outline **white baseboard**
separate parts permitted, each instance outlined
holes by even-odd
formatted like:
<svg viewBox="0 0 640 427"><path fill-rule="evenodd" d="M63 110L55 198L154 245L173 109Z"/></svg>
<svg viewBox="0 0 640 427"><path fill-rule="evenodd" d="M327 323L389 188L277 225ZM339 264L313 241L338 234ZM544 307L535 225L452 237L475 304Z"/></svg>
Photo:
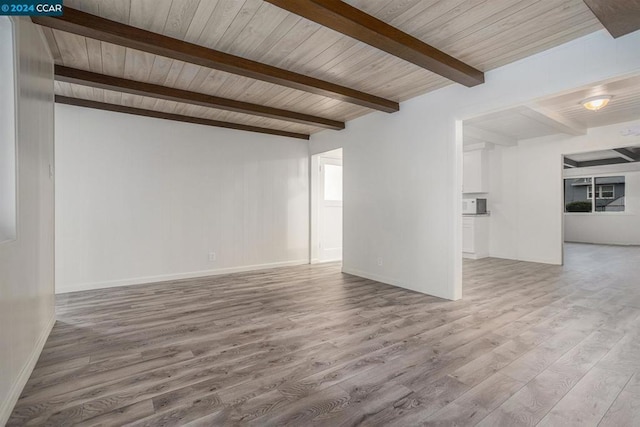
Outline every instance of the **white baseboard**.
<svg viewBox="0 0 640 427"><path fill-rule="evenodd" d="M22 392L37 362L48 337L55 323L55 313L49 321L45 329L39 338L33 351L22 368L8 395L6 402L0 402L0 426L4 426L7 422L12 412L14 407Z"/></svg>
<svg viewBox="0 0 640 427"><path fill-rule="evenodd" d="M489 257L489 254L487 253L483 253L479 254L477 253L473 253L463 252L462 254L463 258L476 260L485 258Z"/></svg>
<svg viewBox="0 0 640 427"><path fill-rule="evenodd" d="M401 288L406 289L420 293L425 295L429 295L448 300L452 300L452 298L450 297L434 294L428 294L421 290L411 286L404 283L399 280L390 278L384 276L355 269L342 266L342 272L364 278L387 284Z"/></svg>
<svg viewBox="0 0 640 427"><path fill-rule="evenodd" d="M297 260L244 266L189 272L184 273L160 275L123 279L111 281L74 284L63 286L56 286L56 294L79 291L100 289L114 287L144 284L166 281L212 276L274 268L308 264L308 259Z"/></svg>
<svg viewBox="0 0 640 427"><path fill-rule="evenodd" d="M535 263L554 265L563 265L560 261L552 259L531 258L523 257L518 257L506 254L499 254L493 253L488 256L492 258L526 262Z"/></svg>
<svg viewBox="0 0 640 427"><path fill-rule="evenodd" d="M407 288L397 280L389 278L384 276L371 273L356 269L350 268L343 265L342 270L343 273L349 274L387 284L394 286L405 288Z"/></svg>
<svg viewBox="0 0 640 427"><path fill-rule="evenodd" d="M317 259L312 259L310 263L311 264L317 264L330 263L342 261L342 258L336 258L334 259L321 259L323 260Z"/></svg>

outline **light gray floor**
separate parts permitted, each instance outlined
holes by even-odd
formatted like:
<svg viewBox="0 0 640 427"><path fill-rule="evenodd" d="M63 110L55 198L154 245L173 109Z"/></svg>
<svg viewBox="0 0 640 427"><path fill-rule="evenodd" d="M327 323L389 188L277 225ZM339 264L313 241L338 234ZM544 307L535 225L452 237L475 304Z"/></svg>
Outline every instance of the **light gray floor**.
<svg viewBox="0 0 640 427"><path fill-rule="evenodd" d="M58 320L8 425L197 425L399 425L504 425L609 426L640 425L640 248L612 247L568 244L565 267L492 259L466 261L464 298L454 303L340 273L338 264L294 267L200 279L67 294L58 298Z"/></svg>

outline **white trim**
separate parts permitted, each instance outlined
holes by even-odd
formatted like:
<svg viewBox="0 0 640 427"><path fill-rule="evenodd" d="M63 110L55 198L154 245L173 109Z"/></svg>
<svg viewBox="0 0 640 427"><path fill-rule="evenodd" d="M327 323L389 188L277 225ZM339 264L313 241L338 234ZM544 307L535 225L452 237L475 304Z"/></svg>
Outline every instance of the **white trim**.
<svg viewBox="0 0 640 427"><path fill-rule="evenodd" d="M334 164L338 162L342 167L343 163L342 147L310 155L310 172L309 195L310 208L309 217L309 263L314 264L326 262L338 261L340 259L335 259L329 260L321 259L320 234L321 219L320 214L321 203L324 199L324 184L323 180L322 167L325 163ZM338 202L343 207L343 200Z"/></svg>
<svg viewBox="0 0 640 427"><path fill-rule="evenodd" d="M0 427L6 424L32 372L35 367L41 353L52 329L55 323L55 313L54 313L42 334L39 338L37 342L34 350L24 365L21 371L9 392L6 401L0 404Z"/></svg>
<svg viewBox="0 0 640 427"><path fill-rule="evenodd" d="M56 286L56 294L88 290L143 284L166 281L212 276L274 268L310 264L307 258L298 260L270 263L252 265L190 272L140 277L101 282L97 282L74 284L66 286Z"/></svg>
<svg viewBox="0 0 640 427"><path fill-rule="evenodd" d="M504 259L509 260L526 262L533 263L553 265L563 265L563 258L560 262L555 259L547 259L537 258L523 257L519 256L515 257L509 254L491 253L490 258Z"/></svg>
<svg viewBox="0 0 640 427"><path fill-rule="evenodd" d="M433 294L427 294L422 290L403 283L398 280L375 274L370 273L355 269L348 268L343 266L341 271L344 273L349 274L371 280L397 287L406 289L420 293L420 294L433 296L447 300L454 300L449 296L445 296Z"/></svg>
<svg viewBox="0 0 640 427"><path fill-rule="evenodd" d="M480 253L462 252L462 257L466 259L471 259L476 260L486 258L490 256L489 253Z"/></svg>
<svg viewBox="0 0 640 427"><path fill-rule="evenodd" d="M336 258L330 259L321 259L323 260L316 259L312 260L312 263L317 264L327 263L334 262L342 261L342 258L340 257Z"/></svg>
<svg viewBox="0 0 640 427"><path fill-rule="evenodd" d="M616 199L615 194L615 185L613 184L597 184L596 182L595 186L597 186L598 192L597 190L598 198L601 199ZM603 187L605 187L606 186L610 186L612 195L611 197L604 197L603 194Z"/></svg>
<svg viewBox="0 0 640 427"><path fill-rule="evenodd" d="M597 197L595 198L599 199L603 199L607 200L611 199L615 199L615 184L593 184L590 186L588 186L587 191L587 199L591 201L592 197L593 196L588 193L593 193L593 186L596 186L598 191L596 191ZM601 188L605 186L611 186L612 188L611 192L614 194L610 197L603 197L602 194L603 192Z"/></svg>

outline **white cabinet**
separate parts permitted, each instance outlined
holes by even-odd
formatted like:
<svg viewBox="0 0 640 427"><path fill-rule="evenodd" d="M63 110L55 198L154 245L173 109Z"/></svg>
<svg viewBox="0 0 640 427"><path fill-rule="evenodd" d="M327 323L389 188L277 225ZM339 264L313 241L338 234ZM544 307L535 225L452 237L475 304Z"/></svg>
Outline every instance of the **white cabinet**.
<svg viewBox="0 0 640 427"><path fill-rule="evenodd" d="M463 227L462 231L463 243L462 242L463 257L467 258L476 259L484 258L489 256L489 231L490 217L487 215L479 215L475 216L463 216Z"/></svg>
<svg viewBox="0 0 640 427"><path fill-rule="evenodd" d="M474 253L474 224L471 218L463 217L463 244L462 248L464 253Z"/></svg>
<svg viewBox="0 0 640 427"><path fill-rule="evenodd" d="M488 157L485 149L479 150L467 151L463 153L463 193L489 193L488 184Z"/></svg>

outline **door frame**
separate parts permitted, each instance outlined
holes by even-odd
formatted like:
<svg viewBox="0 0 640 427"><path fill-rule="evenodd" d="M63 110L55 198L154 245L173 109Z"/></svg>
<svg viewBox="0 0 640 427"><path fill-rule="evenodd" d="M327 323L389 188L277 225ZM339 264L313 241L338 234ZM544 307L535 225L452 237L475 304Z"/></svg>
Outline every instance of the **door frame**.
<svg viewBox="0 0 640 427"><path fill-rule="evenodd" d="M319 258L319 199L322 187L321 184L320 161L321 158L338 160L343 161L342 148L333 150L318 153L311 156L310 161L310 195L309 199L310 204L309 251L309 264L315 264L321 262Z"/></svg>

